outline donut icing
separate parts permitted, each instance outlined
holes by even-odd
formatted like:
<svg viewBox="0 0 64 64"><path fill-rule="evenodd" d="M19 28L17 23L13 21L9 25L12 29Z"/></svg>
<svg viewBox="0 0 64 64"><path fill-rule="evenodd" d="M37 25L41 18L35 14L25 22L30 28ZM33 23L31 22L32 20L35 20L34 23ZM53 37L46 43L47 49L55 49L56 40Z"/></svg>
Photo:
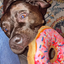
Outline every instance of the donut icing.
<svg viewBox="0 0 64 64"><path fill-rule="evenodd" d="M32 59L30 59L30 62L28 62L28 64L64 64L64 38L58 32L53 29L49 27L47 28L47 26L41 27L40 30L38 32L37 36L36 37L35 40L32 42L33 43L32 46L34 48L33 50L31 51L31 53L29 53L29 51L28 52L29 54L32 54L33 51L34 49L35 51L34 53L33 56L32 55L31 56L30 55L28 55L28 58L29 58L29 56L30 56L30 58L32 57ZM50 50L53 49L53 52L50 53ZM30 47L29 48L31 47L31 44L29 44ZM35 46L33 46L35 42ZM33 60L33 63L31 61ZM50 56L52 57L50 58ZM44 28L45 27L45 28ZM31 49L32 49L32 48ZM28 61L29 61L29 60ZM30 63L31 62L31 63Z"/></svg>

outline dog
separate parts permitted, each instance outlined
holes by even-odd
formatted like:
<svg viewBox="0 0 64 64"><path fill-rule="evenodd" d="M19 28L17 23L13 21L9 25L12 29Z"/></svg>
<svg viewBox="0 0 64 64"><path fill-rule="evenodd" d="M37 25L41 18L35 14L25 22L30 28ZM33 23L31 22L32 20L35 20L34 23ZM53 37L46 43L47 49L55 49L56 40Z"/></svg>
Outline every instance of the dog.
<svg viewBox="0 0 64 64"><path fill-rule="evenodd" d="M45 13L46 15L47 7L48 9L51 5L45 1L38 1L33 4L35 5L33 5L28 2L24 2L19 0L20 1L15 0L17 1L12 0L8 1L12 4L8 5L9 3L5 6L5 4L3 8L4 13L2 17L1 18L1 25L2 29L9 38L9 44L11 49L14 53L19 54L23 52L31 41L34 39L38 32L38 29L43 25L46 23L44 17Z"/></svg>

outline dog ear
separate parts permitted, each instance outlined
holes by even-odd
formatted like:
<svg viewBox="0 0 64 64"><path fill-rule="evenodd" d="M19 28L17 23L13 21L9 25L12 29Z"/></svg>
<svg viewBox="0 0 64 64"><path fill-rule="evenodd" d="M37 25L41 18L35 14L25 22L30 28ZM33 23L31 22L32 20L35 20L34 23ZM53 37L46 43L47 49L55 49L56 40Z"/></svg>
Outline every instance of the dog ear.
<svg viewBox="0 0 64 64"><path fill-rule="evenodd" d="M5 12L12 2L16 0L3 0L3 12Z"/></svg>
<svg viewBox="0 0 64 64"><path fill-rule="evenodd" d="M52 5L45 1L39 1L35 3L40 6L42 8L48 8Z"/></svg>
<svg viewBox="0 0 64 64"><path fill-rule="evenodd" d="M52 5L45 1L39 1L35 3L38 4L36 5L40 7L39 8L40 12L44 15L46 14L47 8L48 8Z"/></svg>

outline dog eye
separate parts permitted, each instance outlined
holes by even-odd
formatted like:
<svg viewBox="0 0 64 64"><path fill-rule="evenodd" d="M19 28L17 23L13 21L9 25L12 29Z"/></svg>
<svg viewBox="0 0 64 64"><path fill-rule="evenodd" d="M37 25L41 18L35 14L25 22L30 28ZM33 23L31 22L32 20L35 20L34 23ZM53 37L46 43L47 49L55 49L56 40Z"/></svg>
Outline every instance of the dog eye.
<svg viewBox="0 0 64 64"><path fill-rule="evenodd" d="M6 25L2 26L3 31L6 32L8 31L6 26L4 26Z"/></svg>
<svg viewBox="0 0 64 64"><path fill-rule="evenodd" d="M10 27L7 23L3 22L2 24L2 28L5 33L8 32Z"/></svg>
<svg viewBox="0 0 64 64"><path fill-rule="evenodd" d="M2 29L8 37L10 37L10 33L9 26L5 24L3 24L2 27Z"/></svg>
<svg viewBox="0 0 64 64"><path fill-rule="evenodd" d="M21 14L21 19L25 18L27 15L28 14Z"/></svg>
<svg viewBox="0 0 64 64"><path fill-rule="evenodd" d="M3 28L4 32L5 32L9 31L5 28Z"/></svg>

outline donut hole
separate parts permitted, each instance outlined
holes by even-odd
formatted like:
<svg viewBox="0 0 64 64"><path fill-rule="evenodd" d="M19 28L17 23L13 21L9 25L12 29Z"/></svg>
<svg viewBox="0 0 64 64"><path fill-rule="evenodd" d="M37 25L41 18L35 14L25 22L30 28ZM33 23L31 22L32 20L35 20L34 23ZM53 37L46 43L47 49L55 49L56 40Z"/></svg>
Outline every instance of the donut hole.
<svg viewBox="0 0 64 64"><path fill-rule="evenodd" d="M51 48L49 52L49 58L50 60L54 58L55 54L55 52L54 48Z"/></svg>

